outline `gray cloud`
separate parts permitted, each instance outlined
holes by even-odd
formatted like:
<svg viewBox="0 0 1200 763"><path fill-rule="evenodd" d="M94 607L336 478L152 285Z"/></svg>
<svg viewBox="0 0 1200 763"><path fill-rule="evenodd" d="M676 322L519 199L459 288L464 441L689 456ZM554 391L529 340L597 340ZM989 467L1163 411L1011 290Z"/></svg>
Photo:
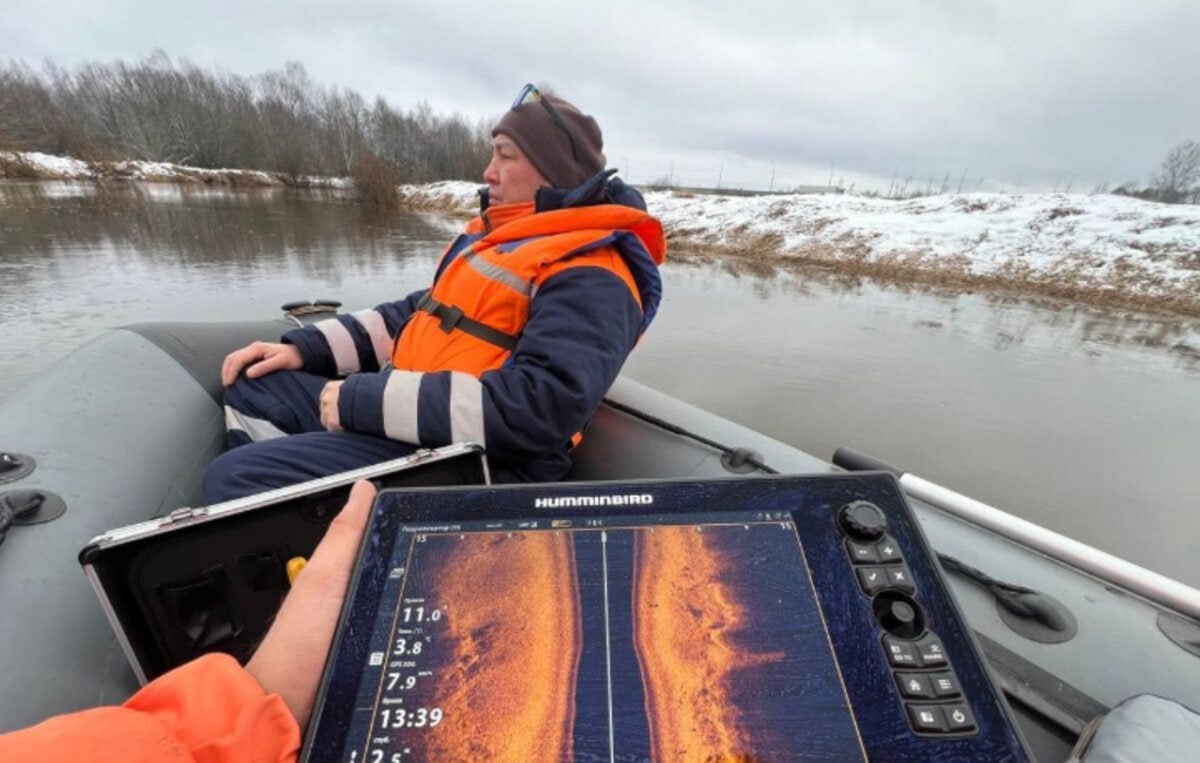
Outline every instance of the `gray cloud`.
<svg viewBox="0 0 1200 763"><path fill-rule="evenodd" d="M1200 136L1200 104L1194 80L1200 69L1200 5L1186 0L1060 4L955 1L910 3L633 2L622 0L580 8L564 3L401 3L376 0L344 6L312 1L157 3L140 0L98 4L17 0L0 27L0 52L35 63L45 56L67 66L87 59L136 59L159 47L172 56L249 75L299 59L317 80L342 85L407 106L425 98L436 108L490 117L499 114L524 81L547 81L602 120L612 161L636 164L634 180L670 171L712 176L723 164L729 181L764 184L772 168L787 182L825 182L831 164L838 175L886 184L893 172L930 178L966 174L998 187L1039 187L1073 176L1076 189L1099 181L1144 180L1175 142Z"/></svg>

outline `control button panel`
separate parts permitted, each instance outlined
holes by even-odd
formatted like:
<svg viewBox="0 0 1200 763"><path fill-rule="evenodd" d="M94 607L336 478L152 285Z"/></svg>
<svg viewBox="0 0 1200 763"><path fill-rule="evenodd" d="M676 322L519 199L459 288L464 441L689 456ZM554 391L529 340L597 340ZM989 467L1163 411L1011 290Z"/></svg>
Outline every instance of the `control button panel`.
<svg viewBox="0 0 1200 763"><path fill-rule="evenodd" d="M837 514L837 524L845 537L844 548L860 589L870 602L876 620L885 632L882 645L895 682L900 700L912 731L919 736L959 736L977 733L977 725L939 637L926 629L924 613L917 599L919 592L899 543L889 534L886 517L878 507L866 501L857 501L844 505Z"/></svg>

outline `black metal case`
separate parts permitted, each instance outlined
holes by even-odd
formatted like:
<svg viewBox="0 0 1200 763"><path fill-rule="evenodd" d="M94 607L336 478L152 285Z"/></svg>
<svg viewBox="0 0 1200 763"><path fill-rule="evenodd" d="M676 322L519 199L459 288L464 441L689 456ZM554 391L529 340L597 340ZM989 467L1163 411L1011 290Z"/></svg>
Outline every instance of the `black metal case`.
<svg viewBox="0 0 1200 763"><path fill-rule="evenodd" d="M489 484L487 460L480 445L457 444L438 449L423 449L407 457L215 505L182 508L155 519L110 531L91 540L80 552L79 560L139 681L143 684L172 668L205 653L219 651L245 662L261 639L290 586L285 568L290 559L309 556L344 503L353 483L366 478L384 488Z"/></svg>

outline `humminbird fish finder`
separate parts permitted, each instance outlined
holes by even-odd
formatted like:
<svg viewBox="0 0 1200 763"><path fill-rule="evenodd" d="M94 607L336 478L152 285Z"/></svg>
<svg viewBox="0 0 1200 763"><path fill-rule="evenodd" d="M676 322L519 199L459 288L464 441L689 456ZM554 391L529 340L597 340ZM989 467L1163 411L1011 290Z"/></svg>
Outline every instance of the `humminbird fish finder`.
<svg viewBox="0 0 1200 763"><path fill-rule="evenodd" d="M991 761L1028 759L1008 708L996 687L895 479L886 473L674 482L601 483L383 491L374 507L305 744L304 760L350 763L407 763L411 761L704 760L800 761L804 760Z"/></svg>

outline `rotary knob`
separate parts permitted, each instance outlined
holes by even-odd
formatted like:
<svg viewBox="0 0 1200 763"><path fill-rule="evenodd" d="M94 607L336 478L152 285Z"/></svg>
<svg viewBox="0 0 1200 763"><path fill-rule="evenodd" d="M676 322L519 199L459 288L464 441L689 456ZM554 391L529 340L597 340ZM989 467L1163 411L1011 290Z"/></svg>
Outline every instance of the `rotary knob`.
<svg viewBox="0 0 1200 763"><path fill-rule="evenodd" d="M852 537L862 540L871 541L879 539L885 534L887 527L887 521L882 511L874 504L864 501L859 501L844 506L840 511L839 522L843 530Z"/></svg>

